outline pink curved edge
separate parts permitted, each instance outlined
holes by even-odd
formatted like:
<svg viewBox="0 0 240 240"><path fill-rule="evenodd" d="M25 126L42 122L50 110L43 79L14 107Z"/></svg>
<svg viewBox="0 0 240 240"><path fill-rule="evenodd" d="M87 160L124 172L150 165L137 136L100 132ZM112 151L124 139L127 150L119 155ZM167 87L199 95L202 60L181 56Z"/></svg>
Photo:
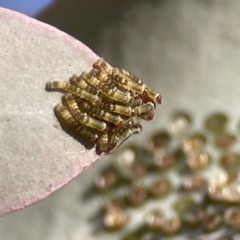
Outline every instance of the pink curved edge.
<svg viewBox="0 0 240 240"><path fill-rule="evenodd" d="M83 171L86 169L93 163L101 157L102 156L98 156L98 157L91 161L87 162L85 166L83 166L75 171L71 177L72 178L68 178L66 182L61 182L63 183L54 186L54 185L51 186L51 190L47 191L45 191L45 193L41 195L38 195L38 197L33 199L29 199L20 204L16 206L14 206L10 209L5 209L5 211L0 212L0 217L4 217L3 216L16 211L24 209L24 208L37 203L43 200L50 195L50 194L63 187L71 181L78 175Z"/></svg>
<svg viewBox="0 0 240 240"><path fill-rule="evenodd" d="M4 17L9 18L17 18L25 22L30 25L35 25L36 28L43 28L47 35L50 33L49 39L50 37L51 39L53 32L55 37L59 38L67 44L75 49L77 48L81 50L81 52L89 66L91 66L99 57L95 53L82 43L65 33L60 31L57 29L47 24L40 22L25 15L17 12L2 8L0 8L0 15L4 15ZM99 159L102 155L98 156L95 152L89 151L85 149L85 150L89 155L89 160L83 163L85 164L73 169L72 175L65 179L60 183L53 184L50 189L44 189L43 193L35 197L27 199L23 202L22 202L17 205L5 208L0 212L0 216L3 216L7 214L15 211L20 210L28 206L36 203L42 200L48 196L53 192L64 186L74 178L85 169L89 167L92 163Z"/></svg>

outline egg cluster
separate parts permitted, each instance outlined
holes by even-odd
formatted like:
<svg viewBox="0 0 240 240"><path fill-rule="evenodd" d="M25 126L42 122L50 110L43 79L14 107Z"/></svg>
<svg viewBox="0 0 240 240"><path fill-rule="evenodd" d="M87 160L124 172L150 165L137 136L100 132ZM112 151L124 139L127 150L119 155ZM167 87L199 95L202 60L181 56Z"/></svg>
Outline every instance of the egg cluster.
<svg viewBox="0 0 240 240"><path fill-rule="evenodd" d="M240 230L240 186L239 177L240 163L239 140L237 133L239 127L234 124L229 124L229 117L220 111L209 115L203 121L203 127L195 128L193 119L188 112L179 111L174 113L169 120L165 129L156 130L144 144L126 146L117 150L107 166L99 172L83 197L89 201L91 196L94 200L98 199L100 204L96 209L96 213L92 222L93 228L99 231L119 231L115 238L121 233L126 233L120 240L146 239L150 240L163 239L179 239L192 240L202 239L203 234L207 239L222 240L232 240Z"/></svg>
<svg viewBox="0 0 240 240"><path fill-rule="evenodd" d="M48 82L46 85L46 90L51 91L60 91L66 93L63 97L62 102L55 107L55 113L61 123L69 130L80 135L88 140L96 143L97 150L106 154L110 154L128 138L133 134L140 133L142 129L141 120L151 120L154 116L154 111L156 104L162 104L162 98L160 94L156 93L139 79L125 70L120 68L113 68L106 63L103 59L99 59L93 64L93 68L88 72L84 72L79 76L73 75L68 82L60 81Z"/></svg>

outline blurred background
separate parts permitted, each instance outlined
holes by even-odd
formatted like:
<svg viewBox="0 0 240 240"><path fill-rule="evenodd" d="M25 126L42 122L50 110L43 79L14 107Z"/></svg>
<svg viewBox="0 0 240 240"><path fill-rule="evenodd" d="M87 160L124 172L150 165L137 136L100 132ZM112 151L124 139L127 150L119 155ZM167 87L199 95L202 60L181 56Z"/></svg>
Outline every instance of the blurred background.
<svg viewBox="0 0 240 240"><path fill-rule="evenodd" d="M239 29L240 13L240 1L212 0L184 0L180 1L170 0L124 0L120 1L110 0L57 0L53 1L47 0L5 0L0 0L0 6L21 12L56 27L80 40L112 65L122 67L129 70L139 77L156 91L162 94L165 103L156 110L156 117L151 123L145 122L142 133L128 142L144 145L155 131L166 127L173 112L180 110L187 111L193 118L193 128L201 130L203 119L214 111L221 111L229 115L231 131L238 134L236 126L240 118L239 108L240 70L240 33ZM97 195L86 202L83 196L93 182L92 176L97 176L101 169L109 165L110 157L103 157L66 186L39 203L23 210L0 218L0 239L9 240L41 240L120 239L124 232L116 233L94 232L90 217L96 213L107 196ZM206 235L205 232L198 231L192 235L191 239L203 239L200 237L211 239L220 239L224 234L223 229L218 228L216 232ZM136 223L131 222L128 230L135 229L144 217L136 209L135 214ZM161 236L161 239L188 239L186 232L176 236ZM142 239L151 240L160 239L155 236L146 236ZM233 230L233 239L240 239ZM165 199L161 204L167 204ZM132 237L127 239L141 239Z"/></svg>

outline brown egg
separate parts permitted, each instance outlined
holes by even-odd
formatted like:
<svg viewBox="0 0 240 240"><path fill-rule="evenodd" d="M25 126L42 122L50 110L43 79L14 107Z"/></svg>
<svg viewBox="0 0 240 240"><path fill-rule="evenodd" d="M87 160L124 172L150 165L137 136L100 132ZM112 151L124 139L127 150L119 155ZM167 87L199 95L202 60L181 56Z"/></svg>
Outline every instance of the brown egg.
<svg viewBox="0 0 240 240"><path fill-rule="evenodd" d="M240 166L240 153L232 152L225 152L220 159L220 162L223 167L227 170L235 169L236 168Z"/></svg>
<svg viewBox="0 0 240 240"><path fill-rule="evenodd" d="M176 158L174 154L172 153L166 153L165 150L156 150L154 153L154 157L153 161L155 166L157 166L160 170L164 170L169 168L176 164Z"/></svg>
<svg viewBox="0 0 240 240"><path fill-rule="evenodd" d="M188 224L192 227L196 227L200 225L200 223L201 225L204 219L205 219L206 213L205 209L201 208L196 208L198 209L195 209L184 214L183 218L187 224Z"/></svg>
<svg viewBox="0 0 240 240"><path fill-rule="evenodd" d="M215 139L215 143L214 143L216 147L222 150L225 150L230 148L235 142L236 144L237 138L234 134L228 133L221 133L221 134L216 136Z"/></svg>
<svg viewBox="0 0 240 240"><path fill-rule="evenodd" d="M104 224L107 230L118 230L123 228L126 224L127 223L129 218L127 214L121 209L113 209L115 210L110 210L105 213L104 218Z"/></svg>
<svg viewBox="0 0 240 240"><path fill-rule="evenodd" d="M199 133L194 133L189 136L185 138L184 139L182 144L182 148L185 153L188 154L197 153L201 151L205 145L206 143L206 138L203 134Z"/></svg>
<svg viewBox="0 0 240 240"><path fill-rule="evenodd" d="M190 174L192 175L189 175L183 178L182 185L182 189L184 189L186 191L193 191L201 189L202 187L206 185L206 181L199 175L195 174Z"/></svg>
<svg viewBox="0 0 240 240"><path fill-rule="evenodd" d="M189 113L182 111L178 111L180 112L175 112L171 117L168 124L167 128L169 133L173 136L177 136L186 132L189 128L192 122L192 119Z"/></svg>
<svg viewBox="0 0 240 240"><path fill-rule="evenodd" d="M141 163L137 162L133 164L131 164L133 165L128 168L130 169L127 169L125 175L124 174L125 178L126 179L130 181L134 181L138 179L143 177L146 173L146 167Z"/></svg>
<svg viewBox="0 0 240 240"><path fill-rule="evenodd" d="M164 221L163 215L161 211L157 209L154 209L152 210L146 215L145 220L145 225L151 230L157 230L161 229L162 223L163 225L163 219Z"/></svg>
<svg viewBox="0 0 240 240"><path fill-rule="evenodd" d="M96 189L101 192L105 192L111 190L115 185L117 181L117 177L115 172L113 170L109 169L105 170L100 174L100 175L96 177L94 182L95 186Z"/></svg>
<svg viewBox="0 0 240 240"><path fill-rule="evenodd" d="M176 234L181 228L181 222L179 218L177 217L175 217L164 221L162 225L162 230L165 234L170 235Z"/></svg>
<svg viewBox="0 0 240 240"><path fill-rule="evenodd" d="M203 223L204 227L204 229L208 232L214 231L220 226L223 221L223 219L221 215L216 214L212 214L212 215L206 217Z"/></svg>
<svg viewBox="0 0 240 240"><path fill-rule="evenodd" d="M206 129L214 133L220 133L224 131L226 127L228 120L228 116L226 114L219 112L220 113L215 113L207 117L205 121L205 125Z"/></svg>
<svg viewBox="0 0 240 240"><path fill-rule="evenodd" d="M165 197L169 192L170 190L170 182L167 180L163 178L158 178L160 179L155 180L151 185L149 188L149 193L152 197L157 198Z"/></svg>
<svg viewBox="0 0 240 240"><path fill-rule="evenodd" d="M228 226L235 227L239 229L240 229L240 208L236 207L234 207L227 209L227 210L224 214L224 221Z"/></svg>
<svg viewBox="0 0 240 240"><path fill-rule="evenodd" d="M138 206L142 204L146 201L147 197L147 192L145 188L141 186L133 186L130 190L127 196L127 199L130 204L134 206Z"/></svg>
<svg viewBox="0 0 240 240"><path fill-rule="evenodd" d="M169 134L165 131L160 131L151 136L150 140L147 143L147 149L151 151L157 149L163 149L161 148L165 149L168 145L169 144L171 139Z"/></svg>
<svg viewBox="0 0 240 240"><path fill-rule="evenodd" d="M186 162L188 166L192 171L196 171L201 170L209 165L211 160L211 155L210 157L209 153L203 152L198 154L194 153L188 156Z"/></svg>

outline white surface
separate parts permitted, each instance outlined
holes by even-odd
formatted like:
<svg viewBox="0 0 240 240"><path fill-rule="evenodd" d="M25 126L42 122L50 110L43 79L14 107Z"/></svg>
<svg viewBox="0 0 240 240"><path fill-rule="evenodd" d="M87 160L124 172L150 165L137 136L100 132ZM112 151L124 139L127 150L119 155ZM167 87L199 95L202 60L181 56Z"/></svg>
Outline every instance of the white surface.
<svg viewBox="0 0 240 240"><path fill-rule="evenodd" d="M61 101L61 94L45 92L46 81L68 79L73 75L89 69L98 57L88 48L76 40L52 27L11 11L0 9L0 67L1 82L0 99L0 177L0 216L11 211L20 209L42 199L68 182L98 158L93 149L88 151L61 129L53 111L54 106Z"/></svg>

